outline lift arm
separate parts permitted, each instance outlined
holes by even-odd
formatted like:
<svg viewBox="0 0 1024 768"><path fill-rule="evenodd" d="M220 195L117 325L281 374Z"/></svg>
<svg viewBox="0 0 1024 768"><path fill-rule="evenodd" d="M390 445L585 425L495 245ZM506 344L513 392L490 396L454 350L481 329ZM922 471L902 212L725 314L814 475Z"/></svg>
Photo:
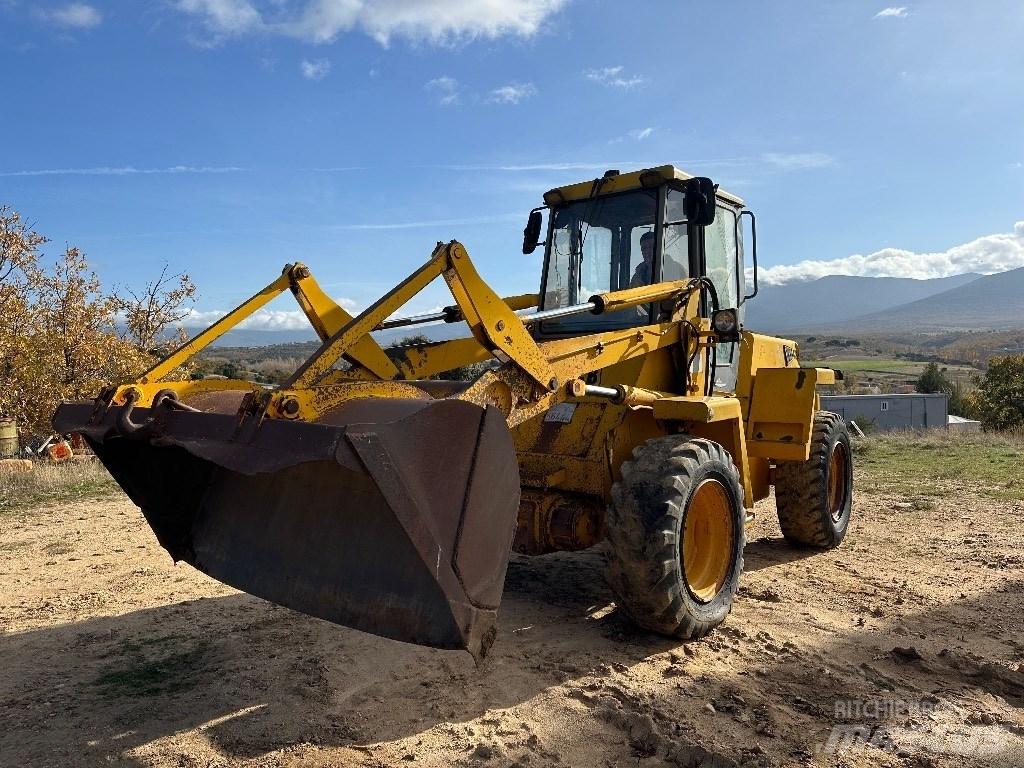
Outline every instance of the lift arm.
<svg viewBox="0 0 1024 768"><path fill-rule="evenodd" d="M179 347L139 377L139 384L148 384L162 380L212 343L245 320L289 288L316 333L324 340L337 332L346 323L352 320L352 316L325 294L304 264L287 264L278 278L206 329ZM347 357L369 371L377 378L389 379L399 375L399 371L371 336L365 335L347 351Z"/></svg>

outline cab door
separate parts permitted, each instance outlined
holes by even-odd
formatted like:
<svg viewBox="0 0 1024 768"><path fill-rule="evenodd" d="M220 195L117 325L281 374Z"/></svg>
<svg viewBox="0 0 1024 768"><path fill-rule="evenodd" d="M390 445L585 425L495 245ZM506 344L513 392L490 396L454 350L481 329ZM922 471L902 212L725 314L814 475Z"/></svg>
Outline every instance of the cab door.
<svg viewBox="0 0 1024 768"><path fill-rule="evenodd" d="M744 315L740 292L743 284L742 267L743 262L738 221L738 210L719 201L716 210L715 221L704 227L703 272L714 284L718 294L720 309L737 308L741 324ZM715 389L726 392L735 391L739 359L739 344L734 342L717 344Z"/></svg>

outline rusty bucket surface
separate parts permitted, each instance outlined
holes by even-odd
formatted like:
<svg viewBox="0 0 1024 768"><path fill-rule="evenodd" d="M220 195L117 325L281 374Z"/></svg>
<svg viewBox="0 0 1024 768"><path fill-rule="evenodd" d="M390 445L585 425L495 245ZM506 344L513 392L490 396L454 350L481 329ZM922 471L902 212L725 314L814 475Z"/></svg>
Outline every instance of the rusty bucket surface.
<svg viewBox="0 0 1024 768"><path fill-rule="evenodd" d="M365 399L345 404L319 423L240 419L234 413L186 410L166 404L124 415L122 406L96 408L93 403L63 404L53 416L58 432L81 432L118 483L142 510L161 544L176 560L183 560L224 583L307 614L394 639L442 648L464 648L480 659L492 642L519 502L518 468L512 439L501 412L460 401Z"/></svg>

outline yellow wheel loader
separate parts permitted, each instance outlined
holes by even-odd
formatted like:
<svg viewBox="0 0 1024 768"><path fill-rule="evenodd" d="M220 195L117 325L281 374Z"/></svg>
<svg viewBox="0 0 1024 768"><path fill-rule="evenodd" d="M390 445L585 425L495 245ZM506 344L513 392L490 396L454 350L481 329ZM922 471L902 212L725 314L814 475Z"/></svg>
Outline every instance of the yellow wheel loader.
<svg viewBox="0 0 1024 768"><path fill-rule="evenodd" d="M132 382L106 388L93 402L62 404L53 419L59 433L81 433L145 517L171 556L239 589L323 619L408 642L485 654L493 638L510 551L533 555L606 543L608 580L619 607L641 627L683 639L701 637L722 622L731 608L742 569L745 528L755 503L774 487L783 534L796 544L827 548L839 545L850 521L853 478L849 437L840 417L820 411L816 386L835 382L835 370L799 367L797 344L742 329L745 283L743 234L751 232L753 289L756 294L756 229L742 201L703 179L664 165L552 189L529 216L522 251L545 247L539 293L501 298L481 279L462 243L438 243L425 264L354 318L323 293L305 265L289 264L275 281ZM290 290L323 343L282 386L270 389L244 380L174 380L174 374L191 357L285 290ZM383 350L372 332L438 321L465 324L466 337ZM455 302L438 313L402 318L394 314L435 279L444 279ZM469 382L452 374L468 369L479 374Z"/></svg>

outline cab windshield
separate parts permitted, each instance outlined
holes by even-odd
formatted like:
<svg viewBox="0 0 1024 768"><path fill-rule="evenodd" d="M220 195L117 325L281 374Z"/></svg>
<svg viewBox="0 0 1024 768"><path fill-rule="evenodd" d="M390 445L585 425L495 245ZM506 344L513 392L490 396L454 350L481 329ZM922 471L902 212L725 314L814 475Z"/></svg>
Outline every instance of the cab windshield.
<svg viewBox="0 0 1024 768"><path fill-rule="evenodd" d="M621 194L574 202L554 210L541 308L547 310L583 303L596 294L685 277L687 258L685 225L674 228L670 238L666 232L666 248L671 238L671 250L680 255L665 260L664 278L655 275L655 232L659 195L657 189L642 189ZM647 322L650 307L642 306L599 315L578 315L542 322L543 333L574 333L627 327Z"/></svg>

